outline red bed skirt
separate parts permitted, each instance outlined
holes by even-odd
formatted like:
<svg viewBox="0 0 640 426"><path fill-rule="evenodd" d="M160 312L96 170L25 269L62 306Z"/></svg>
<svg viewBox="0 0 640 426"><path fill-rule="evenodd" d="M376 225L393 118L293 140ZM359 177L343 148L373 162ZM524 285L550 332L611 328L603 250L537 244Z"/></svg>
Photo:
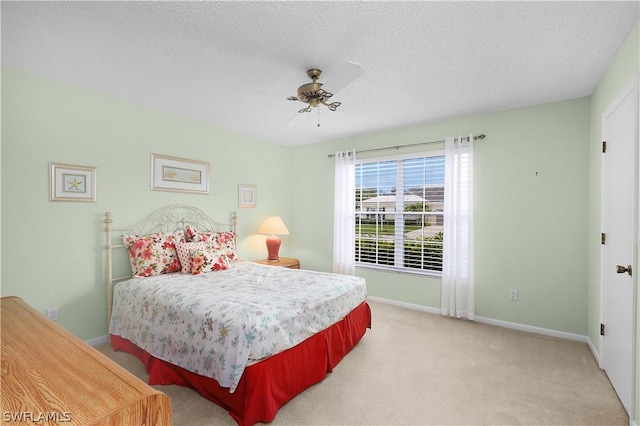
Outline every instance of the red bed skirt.
<svg viewBox="0 0 640 426"><path fill-rule="evenodd" d="M298 394L312 385L321 381L361 339L367 328L371 328L371 312L366 300L339 322L290 349L246 368L234 393L230 393L228 388L221 387L216 380L198 375L154 357L124 338L111 334L111 344L115 351L121 350L136 356L144 363L150 376L149 384L165 385L174 384L193 388L206 398L227 410L239 425L252 425L258 422L269 422L274 419L278 409Z"/></svg>

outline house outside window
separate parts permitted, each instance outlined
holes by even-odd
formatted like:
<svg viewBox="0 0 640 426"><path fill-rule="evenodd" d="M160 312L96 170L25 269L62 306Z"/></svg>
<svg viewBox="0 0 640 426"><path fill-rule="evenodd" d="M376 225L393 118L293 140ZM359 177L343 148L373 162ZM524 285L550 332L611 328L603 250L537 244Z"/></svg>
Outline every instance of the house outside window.
<svg viewBox="0 0 640 426"><path fill-rule="evenodd" d="M356 164L355 262L358 267L381 269L420 274L441 275L442 268L444 188L444 175L445 161L443 152L360 160Z"/></svg>

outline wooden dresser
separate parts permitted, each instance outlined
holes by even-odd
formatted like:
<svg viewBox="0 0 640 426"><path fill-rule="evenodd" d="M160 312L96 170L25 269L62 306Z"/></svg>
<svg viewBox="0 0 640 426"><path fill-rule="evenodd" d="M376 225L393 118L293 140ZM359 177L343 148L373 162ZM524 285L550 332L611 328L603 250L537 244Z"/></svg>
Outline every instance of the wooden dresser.
<svg viewBox="0 0 640 426"><path fill-rule="evenodd" d="M47 318L17 297L3 297L1 301L1 382L1 424L18 424L22 423L39 424L124 425L149 425L172 424L171 402L168 396L154 389L87 344Z"/></svg>

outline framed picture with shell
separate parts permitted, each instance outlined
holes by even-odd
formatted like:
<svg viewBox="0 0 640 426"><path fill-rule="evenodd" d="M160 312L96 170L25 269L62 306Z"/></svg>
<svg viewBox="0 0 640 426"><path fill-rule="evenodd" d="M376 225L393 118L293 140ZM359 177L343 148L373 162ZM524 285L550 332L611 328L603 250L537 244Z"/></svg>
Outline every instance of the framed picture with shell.
<svg viewBox="0 0 640 426"><path fill-rule="evenodd" d="M168 156L151 153L151 190L164 191L194 193L205 194L209 194L209 163L200 161Z"/></svg>

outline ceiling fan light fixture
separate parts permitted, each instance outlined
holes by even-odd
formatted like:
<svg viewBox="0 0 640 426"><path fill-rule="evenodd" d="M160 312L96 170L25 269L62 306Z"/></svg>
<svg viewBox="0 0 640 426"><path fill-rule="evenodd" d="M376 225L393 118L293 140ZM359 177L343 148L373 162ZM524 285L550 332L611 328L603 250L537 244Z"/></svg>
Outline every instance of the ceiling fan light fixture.
<svg viewBox="0 0 640 426"><path fill-rule="evenodd" d="M312 108L317 107L320 103L328 107L330 111L335 111L341 104L340 102L326 103L333 95L333 93L328 92L321 88L323 84L317 82L323 71L314 68L307 71L307 75L312 79L312 83L305 84L299 87L297 93L298 97L291 96L286 99L293 101L300 101L309 104L309 107L298 110L299 113L310 112Z"/></svg>
<svg viewBox="0 0 640 426"><path fill-rule="evenodd" d="M316 96L312 96L314 97L309 97L306 102L308 103L310 107L314 107L318 106L318 104L322 102L321 98L320 98Z"/></svg>
<svg viewBox="0 0 640 426"><path fill-rule="evenodd" d="M317 83L309 83L303 85L298 88L298 97L300 101L306 102L312 98L318 97L318 93L321 89L323 83Z"/></svg>

